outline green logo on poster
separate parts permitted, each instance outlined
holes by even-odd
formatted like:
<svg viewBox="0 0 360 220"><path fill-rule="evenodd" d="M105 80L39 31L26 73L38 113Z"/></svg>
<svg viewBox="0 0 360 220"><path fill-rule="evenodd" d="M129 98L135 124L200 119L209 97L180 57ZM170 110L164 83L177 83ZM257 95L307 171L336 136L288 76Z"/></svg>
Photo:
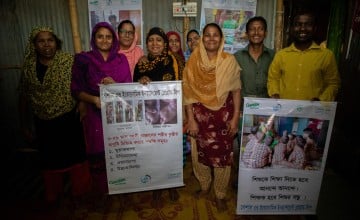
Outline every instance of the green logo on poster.
<svg viewBox="0 0 360 220"><path fill-rule="evenodd" d="M126 179L124 178L120 178L116 180L109 181L109 184L116 185L122 185L126 183Z"/></svg>
<svg viewBox="0 0 360 220"><path fill-rule="evenodd" d="M260 104L258 103L247 103L246 106L247 108L254 109L259 109Z"/></svg>

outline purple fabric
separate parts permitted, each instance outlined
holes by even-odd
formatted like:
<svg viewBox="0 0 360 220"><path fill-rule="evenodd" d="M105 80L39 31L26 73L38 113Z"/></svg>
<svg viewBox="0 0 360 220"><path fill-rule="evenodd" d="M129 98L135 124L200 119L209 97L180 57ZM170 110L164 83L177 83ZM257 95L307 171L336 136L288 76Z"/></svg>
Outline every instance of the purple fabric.
<svg viewBox="0 0 360 220"><path fill-rule="evenodd" d="M117 83L121 83L132 82L132 80L129 65L125 55L117 53L119 45L119 43L114 30L108 22L99 22L93 29L91 40L92 51L82 52L75 55L72 71L72 78L71 89L73 96L77 98L80 92L85 92L99 97L99 85L102 79L108 76L112 77ZM101 110L96 107L95 105L88 103L87 109L87 113L83 121L85 138L87 147L87 152L91 154L102 152L104 152L104 146L101 116ZM113 35L113 44L108 59L105 61L95 45L95 32L101 27L109 28Z"/></svg>

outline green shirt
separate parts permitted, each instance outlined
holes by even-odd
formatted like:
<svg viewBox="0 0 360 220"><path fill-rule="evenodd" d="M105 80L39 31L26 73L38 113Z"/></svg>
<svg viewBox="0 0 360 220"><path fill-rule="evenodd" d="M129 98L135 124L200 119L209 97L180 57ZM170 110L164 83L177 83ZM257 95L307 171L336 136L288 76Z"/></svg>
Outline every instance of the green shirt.
<svg viewBox="0 0 360 220"><path fill-rule="evenodd" d="M244 97L253 97L268 98L267 85L268 69L272 60L274 56L274 51L264 46L263 52L259 57L257 62L250 56L249 51L249 46L248 46L236 52L234 55L241 68L240 78L242 83L241 96Z"/></svg>

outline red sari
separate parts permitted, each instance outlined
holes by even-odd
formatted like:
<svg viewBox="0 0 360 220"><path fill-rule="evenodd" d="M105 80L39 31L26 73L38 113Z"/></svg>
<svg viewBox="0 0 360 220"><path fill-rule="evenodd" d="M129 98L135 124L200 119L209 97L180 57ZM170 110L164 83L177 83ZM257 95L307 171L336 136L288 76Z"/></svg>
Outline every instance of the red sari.
<svg viewBox="0 0 360 220"><path fill-rule="evenodd" d="M233 160L233 141L234 137L228 132L228 124L232 118L234 110L233 103L232 93L230 92L224 104L220 109L215 111L207 108L199 102L192 105L193 107L194 117L199 127L199 132L196 139L197 144L198 156L198 161L203 164L207 166L214 167L223 167L231 165Z"/></svg>

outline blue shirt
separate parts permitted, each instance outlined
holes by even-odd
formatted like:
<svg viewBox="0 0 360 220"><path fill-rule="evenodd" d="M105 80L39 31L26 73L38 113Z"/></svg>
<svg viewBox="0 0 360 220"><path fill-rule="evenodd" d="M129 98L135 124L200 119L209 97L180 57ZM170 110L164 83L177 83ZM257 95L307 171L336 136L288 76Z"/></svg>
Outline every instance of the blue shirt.
<svg viewBox="0 0 360 220"><path fill-rule="evenodd" d="M189 58L191 54L191 52L188 48L184 53L185 60L186 62Z"/></svg>

